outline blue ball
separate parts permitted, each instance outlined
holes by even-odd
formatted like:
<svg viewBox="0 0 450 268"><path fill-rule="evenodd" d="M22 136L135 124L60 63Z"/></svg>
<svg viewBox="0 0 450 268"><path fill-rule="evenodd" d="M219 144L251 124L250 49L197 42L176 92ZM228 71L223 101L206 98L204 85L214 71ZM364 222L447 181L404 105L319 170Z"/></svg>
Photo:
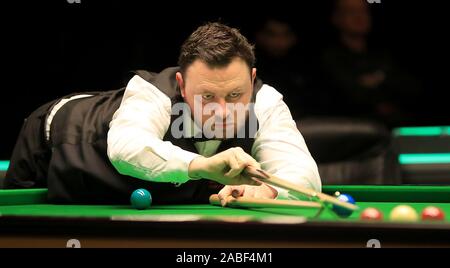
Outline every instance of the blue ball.
<svg viewBox="0 0 450 268"><path fill-rule="evenodd" d="M339 216L345 218L345 217L349 217L352 213L353 211L345 208L334 205L333 206L333 211ZM341 194L336 198L339 200L345 202L352 203L350 204L355 204L355 201L353 197L347 194Z"/></svg>
<svg viewBox="0 0 450 268"><path fill-rule="evenodd" d="M134 191L131 196L130 201L133 208L141 210L146 209L150 207L152 203L152 197L149 191L145 189L141 188Z"/></svg>

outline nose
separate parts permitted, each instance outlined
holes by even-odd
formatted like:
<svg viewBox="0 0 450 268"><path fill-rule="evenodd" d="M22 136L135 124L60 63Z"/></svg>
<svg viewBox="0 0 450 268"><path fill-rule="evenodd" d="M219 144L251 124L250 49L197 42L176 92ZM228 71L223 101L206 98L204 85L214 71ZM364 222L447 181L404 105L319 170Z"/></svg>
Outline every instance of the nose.
<svg viewBox="0 0 450 268"><path fill-rule="evenodd" d="M218 103L220 107L219 115L221 115L224 120L229 116L232 110L231 107L226 107L232 104L229 103L228 104L224 98L220 98L218 101Z"/></svg>

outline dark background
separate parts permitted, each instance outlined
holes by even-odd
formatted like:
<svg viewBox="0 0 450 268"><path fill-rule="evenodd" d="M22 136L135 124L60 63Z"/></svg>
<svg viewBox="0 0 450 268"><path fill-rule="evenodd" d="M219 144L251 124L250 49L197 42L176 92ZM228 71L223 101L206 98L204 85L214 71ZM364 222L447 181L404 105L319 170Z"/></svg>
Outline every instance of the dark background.
<svg viewBox="0 0 450 268"><path fill-rule="evenodd" d="M299 34L300 40L309 54L313 55L332 42L334 35L329 19L331 1L303 1L295 4L284 1L249 2L245 1L165 1L161 2L147 1L101 1L83 0L78 4L61 0L52 2L36 1L29 3L19 1L12 6L3 8L2 29L3 80L0 107L2 118L2 138L0 148L0 159L8 159L24 118L41 104L74 91L109 90L124 86L127 71L135 69L145 69L156 71L176 64L179 48L183 40L198 26L207 21L221 21L238 28L252 41L254 32L258 25L265 17L274 15L289 18ZM420 96L410 100L414 105L417 118L411 118L415 125L450 125L450 110L447 105L448 77L448 55L447 34L448 16L444 1L392 1L382 0L382 4L371 4L374 28L371 37L372 42L390 50L399 64L421 84Z"/></svg>

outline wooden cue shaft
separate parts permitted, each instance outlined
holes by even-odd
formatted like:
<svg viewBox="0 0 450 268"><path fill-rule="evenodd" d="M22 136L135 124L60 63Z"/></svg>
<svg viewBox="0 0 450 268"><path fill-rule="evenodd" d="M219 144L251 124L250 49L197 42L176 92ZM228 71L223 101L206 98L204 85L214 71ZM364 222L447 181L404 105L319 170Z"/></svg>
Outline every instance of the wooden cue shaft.
<svg viewBox="0 0 450 268"><path fill-rule="evenodd" d="M358 209L357 205L352 204L339 200L336 198L326 194L314 191L314 190L302 187L277 177L268 173L255 168L248 166L245 171L248 175L252 176L263 182L272 186L279 187L297 193L311 197L316 197L323 201L323 202L327 202L353 211Z"/></svg>
<svg viewBox="0 0 450 268"><path fill-rule="evenodd" d="M227 206L231 207L250 208L320 208L321 206L319 203L306 201L286 200L265 199L245 197L239 197L235 198L230 195L227 200ZM209 197L210 204L222 206L221 205L219 198L217 194L214 194Z"/></svg>

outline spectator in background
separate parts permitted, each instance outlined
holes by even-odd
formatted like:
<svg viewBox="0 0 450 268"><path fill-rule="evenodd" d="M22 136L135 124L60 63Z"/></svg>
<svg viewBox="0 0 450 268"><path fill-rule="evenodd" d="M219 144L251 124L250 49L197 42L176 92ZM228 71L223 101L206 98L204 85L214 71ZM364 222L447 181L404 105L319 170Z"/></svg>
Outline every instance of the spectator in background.
<svg viewBox="0 0 450 268"><path fill-rule="evenodd" d="M375 49L369 45L368 38L372 28L372 17L367 2L360 0L335 0L332 15L332 24L336 28L338 36L338 44L325 49L321 58L321 67L325 78L320 80L326 82L323 87L327 92L328 98L324 100L332 113L348 116L361 116L382 121L391 127L405 123L410 117L406 103L412 96L416 96L418 90L417 83L395 65L391 56L385 51Z"/></svg>
<svg viewBox="0 0 450 268"><path fill-rule="evenodd" d="M271 17L262 21L256 32L255 37L256 54L258 59L256 65L260 77L268 84L278 89L283 94L283 98L290 109L293 117L297 118L304 114L306 107L303 102L306 91L308 78L307 71L307 61L304 55L300 53L299 44L299 38L298 34L288 19L276 17Z"/></svg>

